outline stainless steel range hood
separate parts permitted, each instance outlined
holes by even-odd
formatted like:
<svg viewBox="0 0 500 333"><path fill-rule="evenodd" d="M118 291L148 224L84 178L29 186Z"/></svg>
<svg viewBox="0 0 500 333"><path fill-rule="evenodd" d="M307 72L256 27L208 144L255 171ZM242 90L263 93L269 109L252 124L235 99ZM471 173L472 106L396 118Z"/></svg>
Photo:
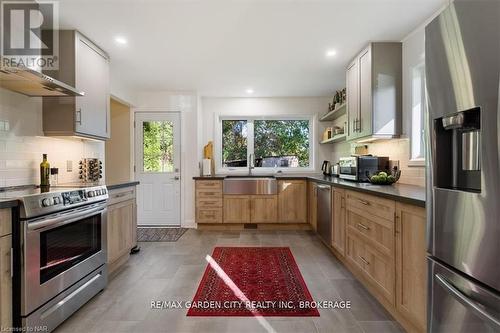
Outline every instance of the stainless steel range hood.
<svg viewBox="0 0 500 333"><path fill-rule="evenodd" d="M24 67L5 67L0 69L0 87L23 94L27 96L34 97L61 96L84 96L84 92L77 91L77 89L73 87L37 71Z"/></svg>

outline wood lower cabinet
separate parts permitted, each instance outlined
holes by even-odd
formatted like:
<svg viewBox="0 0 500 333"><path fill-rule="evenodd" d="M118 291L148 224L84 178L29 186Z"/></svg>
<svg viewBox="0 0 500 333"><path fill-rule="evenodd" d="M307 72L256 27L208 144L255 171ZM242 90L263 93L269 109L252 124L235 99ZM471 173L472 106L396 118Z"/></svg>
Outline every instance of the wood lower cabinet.
<svg viewBox="0 0 500 333"><path fill-rule="evenodd" d="M244 195L224 195L223 214L223 219L224 223L250 223L250 196Z"/></svg>
<svg viewBox="0 0 500 333"><path fill-rule="evenodd" d="M416 327L419 332L426 332L427 314L427 292L426 237L426 215L425 208L418 207L401 203L396 203L396 307L399 313L403 316Z"/></svg>
<svg viewBox="0 0 500 333"><path fill-rule="evenodd" d="M201 224L203 223L214 224L223 222L223 203L222 184L222 180L196 180L195 185L195 190L196 196L195 200L196 214L196 222Z"/></svg>
<svg viewBox="0 0 500 333"><path fill-rule="evenodd" d="M394 304L394 300L395 292L394 288L395 284L395 278L394 257L382 253L373 247L365 243L364 253L364 257L366 261L365 266L365 271L370 280L377 290L389 303Z"/></svg>
<svg viewBox="0 0 500 333"><path fill-rule="evenodd" d="M278 200L276 195L225 195L223 201L224 223L237 223L241 224L246 223L276 223L278 220Z"/></svg>
<svg viewBox="0 0 500 333"><path fill-rule="evenodd" d="M250 201L250 219L251 223L276 223L278 220L278 199L276 195L257 195L255 196L251 196Z"/></svg>
<svg viewBox="0 0 500 333"><path fill-rule="evenodd" d="M304 180L278 180L278 202L279 222L286 223L307 223L307 182Z"/></svg>
<svg viewBox="0 0 500 333"><path fill-rule="evenodd" d="M333 188L333 194L332 198L333 202L332 208L333 207L332 246L340 255L344 256L346 249L346 225L345 221L346 217L345 200L345 190L336 188Z"/></svg>
<svg viewBox="0 0 500 333"><path fill-rule="evenodd" d="M314 182L309 182L308 185L308 213L309 223L310 223L313 230L316 231L317 229L317 184Z"/></svg>
<svg viewBox="0 0 500 333"><path fill-rule="evenodd" d="M129 200L109 206L108 209L108 218L107 222L108 226L108 262L113 263L122 256L129 253L132 246L132 236L133 222L135 215L135 200Z"/></svg>
<svg viewBox="0 0 500 333"><path fill-rule="evenodd" d="M0 238L0 331L8 331L12 326L12 288L11 265L12 238L11 231L11 209L2 209L0 212L0 230L2 235Z"/></svg>
<svg viewBox="0 0 500 333"><path fill-rule="evenodd" d="M395 290L395 282L394 223L395 201L384 199L361 193L346 191L345 195L346 199L346 216L347 234L351 243L357 241L356 254L359 258L355 258L350 252L348 255L349 260L357 265L361 270L365 279L369 281L370 285L375 292L376 296L383 297L390 305L394 304Z"/></svg>
<svg viewBox="0 0 500 333"><path fill-rule="evenodd" d="M426 253L426 217L425 208L398 202L362 193L346 190L345 194L346 202L346 247L345 258L340 257L365 286L381 303L403 326L408 332L425 332L427 319L427 276Z"/></svg>
<svg viewBox="0 0 500 333"><path fill-rule="evenodd" d="M135 187L128 187L109 191L108 207L107 214L107 259L109 272L112 273L128 259L130 251L137 243L137 209L136 202Z"/></svg>

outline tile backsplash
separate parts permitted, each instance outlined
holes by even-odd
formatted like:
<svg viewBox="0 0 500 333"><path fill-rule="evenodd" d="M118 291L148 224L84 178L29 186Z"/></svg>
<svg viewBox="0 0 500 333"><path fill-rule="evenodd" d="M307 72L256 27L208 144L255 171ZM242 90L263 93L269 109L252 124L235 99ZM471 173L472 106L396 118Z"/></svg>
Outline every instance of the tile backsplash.
<svg viewBox="0 0 500 333"><path fill-rule="evenodd" d="M404 139L396 139L372 143L368 145L368 153L379 156L389 156L390 160L399 160L401 173L400 183L423 186L425 186L425 166L409 166L409 139L402 138Z"/></svg>
<svg viewBox="0 0 500 333"><path fill-rule="evenodd" d="M74 138L59 138L43 136L42 125L42 99L37 97L32 98L8 91L0 88L0 187L33 184L39 184L39 167L43 153L48 154L48 160L51 166L59 168L59 183L73 182L78 181L78 163L81 158L86 157L98 158L104 161L104 142L85 140ZM67 160L72 162L72 172L67 172Z"/></svg>
<svg viewBox="0 0 500 333"><path fill-rule="evenodd" d="M369 154L381 156L388 156L392 160L398 160L400 164L401 176L399 183L412 185L425 186L425 167L421 166L409 166L409 139L407 138L387 140L367 144ZM348 156L354 153L354 145L347 143L343 143L341 144L333 145L332 157L332 161L338 161L341 156Z"/></svg>

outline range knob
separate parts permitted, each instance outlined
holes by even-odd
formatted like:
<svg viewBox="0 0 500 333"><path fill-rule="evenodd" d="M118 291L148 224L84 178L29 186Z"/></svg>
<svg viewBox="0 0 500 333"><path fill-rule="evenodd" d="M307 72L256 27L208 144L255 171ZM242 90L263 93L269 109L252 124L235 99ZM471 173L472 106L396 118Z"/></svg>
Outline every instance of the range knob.
<svg viewBox="0 0 500 333"><path fill-rule="evenodd" d="M44 207L48 207L53 205L53 199L51 198L44 198L42 201L42 206Z"/></svg>
<svg viewBox="0 0 500 333"><path fill-rule="evenodd" d="M96 192L92 190L93 191L88 191L87 194L88 197L94 197L96 194Z"/></svg>
<svg viewBox="0 0 500 333"><path fill-rule="evenodd" d="M53 200L54 205L60 204L61 202L60 198L58 197L54 197Z"/></svg>

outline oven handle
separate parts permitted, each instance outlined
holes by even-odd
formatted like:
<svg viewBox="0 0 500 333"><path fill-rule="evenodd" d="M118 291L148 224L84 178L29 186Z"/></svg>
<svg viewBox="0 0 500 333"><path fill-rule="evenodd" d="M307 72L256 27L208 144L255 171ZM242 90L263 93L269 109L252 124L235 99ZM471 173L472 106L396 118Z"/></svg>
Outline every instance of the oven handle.
<svg viewBox="0 0 500 333"><path fill-rule="evenodd" d="M38 222L34 222L28 223L28 231L38 231L41 229L50 229L72 223L81 219L93 216L97 214L102 213L106 210L106 204L102 204L90 209L86 209L79 212L74 212L70 213L54 218L43 220Z"/></svg>

